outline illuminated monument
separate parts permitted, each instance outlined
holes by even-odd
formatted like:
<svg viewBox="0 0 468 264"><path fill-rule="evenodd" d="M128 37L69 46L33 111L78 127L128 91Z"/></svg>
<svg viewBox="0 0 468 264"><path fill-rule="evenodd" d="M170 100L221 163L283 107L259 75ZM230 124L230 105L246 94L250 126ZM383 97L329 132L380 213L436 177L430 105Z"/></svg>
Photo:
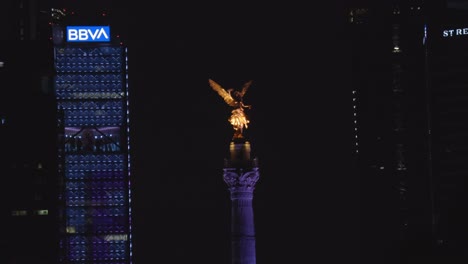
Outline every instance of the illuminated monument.
<svg viewBox="0 0 468 264"><path fill-rule="evenodd" d="M244 136L244 129L248 127L249 121L243 109L250 109L250 105L244 105L242 98L251 84L251 81L247 82L239 92L232 89L225 89L215 82L210 79L209 84L226 102L230 106L234 108L228 121L232 124L234 131L234 135L230 143L230 157L226 159L223 171L223 178L227 185L230 192L231 204L231 252L232 264L256 264L256 258L254 216L252 202L255 185L259 178L259 171L257 159L251 159L250 154L251 150L250 143Z"/></svg>

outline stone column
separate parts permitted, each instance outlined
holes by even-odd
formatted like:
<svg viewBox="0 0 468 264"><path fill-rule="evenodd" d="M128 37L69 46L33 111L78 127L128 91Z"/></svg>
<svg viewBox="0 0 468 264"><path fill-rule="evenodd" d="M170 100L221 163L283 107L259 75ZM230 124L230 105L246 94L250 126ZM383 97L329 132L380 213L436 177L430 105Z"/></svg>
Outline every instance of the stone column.
<svg viewBox="0 0 468 264"><path fill-rule="evenodd" d="M250 143L247 141L236 142L232 141L230 148L230 159L225 160L225 164L223 177L228 186L230 192L231 204L231 242L232 264L256 264L256 258L254 218L253 206L252 202L255 185L259 178L259 170L257 164L257 159L250 160Z"/></svg>

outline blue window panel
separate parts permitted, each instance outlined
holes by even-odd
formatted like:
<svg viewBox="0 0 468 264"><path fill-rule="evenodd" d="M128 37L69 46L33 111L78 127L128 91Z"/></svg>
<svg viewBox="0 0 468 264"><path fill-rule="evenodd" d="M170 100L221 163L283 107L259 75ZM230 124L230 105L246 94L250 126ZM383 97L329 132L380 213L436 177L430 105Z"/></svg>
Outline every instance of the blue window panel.
<svg viewBox="0 0 468 264"><path fill-rule="evenodd" d="M68 180L122 180L124 179L126 175L125 171L121 169L122 170L66 170L65 173L65 179Z"/></svg>

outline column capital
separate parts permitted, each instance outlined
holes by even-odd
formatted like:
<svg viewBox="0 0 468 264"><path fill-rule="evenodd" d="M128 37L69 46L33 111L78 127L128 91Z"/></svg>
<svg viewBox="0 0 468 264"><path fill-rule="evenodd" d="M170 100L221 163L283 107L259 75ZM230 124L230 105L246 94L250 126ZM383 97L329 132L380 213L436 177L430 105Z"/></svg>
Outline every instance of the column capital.
<svg viewBox="0 0 468 264"><path fill-rule="evenodd" d="M232 194L235 193L253 193L255 185L259 178L260 173L258 167L248 168L250 169L238 168L223 168L223 178Z"/></svg>

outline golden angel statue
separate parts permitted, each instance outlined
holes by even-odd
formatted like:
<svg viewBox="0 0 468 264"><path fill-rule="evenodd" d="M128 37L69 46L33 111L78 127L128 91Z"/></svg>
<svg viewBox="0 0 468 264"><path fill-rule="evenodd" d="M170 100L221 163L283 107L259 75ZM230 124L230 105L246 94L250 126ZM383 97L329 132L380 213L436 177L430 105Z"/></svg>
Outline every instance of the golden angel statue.
<svg viewBox="0 0 468 264"><path fill-rule="evenodd" d="M243 97L250 86L252 82L252 80L245 83L240 91L235 90L231 88L229 89L225 89L217 83L211 79L209 79L209 84L215 92L216 92L220 95L227 104L233 108L231 115L228 120L232 125L234 130L234 134L233 139L240 139L244 138L243 131L248 128L249 121L245 113L244 109L250 109L252 105L245 105L243 101Z"/></svg>

